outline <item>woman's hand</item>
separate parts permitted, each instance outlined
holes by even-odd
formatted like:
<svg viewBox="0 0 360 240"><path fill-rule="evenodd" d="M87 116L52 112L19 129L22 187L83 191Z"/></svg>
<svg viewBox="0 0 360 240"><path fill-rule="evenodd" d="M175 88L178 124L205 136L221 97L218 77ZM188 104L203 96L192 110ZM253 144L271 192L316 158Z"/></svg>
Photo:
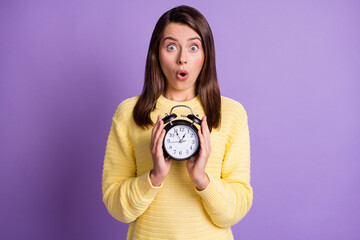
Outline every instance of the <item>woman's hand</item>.
<svg viewBox="0 0 360 240"><path fill-rule="evenodd" d="M200 139L200 150L195 160L191 159L187 160L187 164L186 164L189 175L192 181L196 186L199 191L203 190L206 188L210 181L206 173L205 172L205 168L209 157L211 152L210 137L210 132L207 123L205 115L202 120L201 126L201 130L198 130L198 134Z"/></svg>
<svg viewBox="0 0 360 240"><path fill-rule="evenodd" d="M160 186L161 184L168 174L171 166L172 161L170 159L166 160L163 154L162 143L163 143L163 139L165 135L165 131L163 128L164 124L162 119L160 115L159 115L156 123L153 128L151 138L150 149L153 161L153 168L150 172L150 179L153 185L156 186Z"/></svg>

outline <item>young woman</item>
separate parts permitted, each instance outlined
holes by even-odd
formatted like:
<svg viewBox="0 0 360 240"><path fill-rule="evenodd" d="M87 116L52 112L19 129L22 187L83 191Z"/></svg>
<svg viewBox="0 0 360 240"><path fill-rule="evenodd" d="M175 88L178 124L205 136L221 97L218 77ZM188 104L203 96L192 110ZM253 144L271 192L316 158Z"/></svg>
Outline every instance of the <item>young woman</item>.
<svg viewBox="0 0 360 240"><path fill-rule="evenodd" d="M105 153L103 173L103 200L110 214L119 221L129 223L128 239L233 239L231 227L245 216L252 204L253 194L250 184L250 147L247 114L240 103L220 95L216 72L214 43L211 30L204 16L195 9L187 6L179 6L164 13L158 21L152 34L146 64L145 82L141 95L123 101L118 107L114 115ZM196 156L183 161L178 161L164 156L163 143L165 134L163 117L170 112L171 108L178 105L184 105L190 107L202 119L199 130L200 150ZM180 119L192 112L185 107L178 107L174 110Z"/></svg>

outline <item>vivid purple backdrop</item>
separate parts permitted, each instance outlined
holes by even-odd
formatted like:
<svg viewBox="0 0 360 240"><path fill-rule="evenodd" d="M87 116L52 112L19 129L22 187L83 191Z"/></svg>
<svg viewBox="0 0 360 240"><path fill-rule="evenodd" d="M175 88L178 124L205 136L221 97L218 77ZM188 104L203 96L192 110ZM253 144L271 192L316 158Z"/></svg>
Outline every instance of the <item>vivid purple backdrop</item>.
<svg viewBox="0 0 360 240"><path fill-rule="evenodd" d="M222 94L241 102L247 111L251 138L252 166L251 182L254 189L253 207L245 218L232 228L236 239L359 239L360 193L359 183L360 83L360 2L347 0L327 1L312 0L292 1L283 0L269 1L139 1L125 2L112 0L20 1L2 0L0 4L0 104L1 110L0 141L0 239L103 239L126 239L127 225L116 221L108 214L102 201L101 184L103 158L112 116L117 106L122 100L140 93L142 87L146 54L151 34L157 20L166 10L181 4L188 4L198 9L206 16L213 30L216 47L218 74Z"/></svg>

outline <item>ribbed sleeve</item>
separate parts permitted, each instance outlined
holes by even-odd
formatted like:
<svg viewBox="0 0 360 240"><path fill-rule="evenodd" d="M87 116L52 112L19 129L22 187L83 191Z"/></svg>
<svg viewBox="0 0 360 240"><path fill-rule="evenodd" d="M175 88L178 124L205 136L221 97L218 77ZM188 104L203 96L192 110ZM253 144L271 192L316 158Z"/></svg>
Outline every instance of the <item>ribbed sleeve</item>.
<svg viewBox="0 0 360 240"><path fill-rule="evenodd" d="M104 159L103 180L103 200L110 214L118 220L127 223L132 222L144 212L151 203L160 187L152 187L149 177L149 170L140 176L136 176L136 167L134 154L131 142L129 136L129 129L127 125L121 125L117 122L120 120L114 117L112 123L109 135ZM120 119L125 106L120 105L116 116L120 115Z"/></svg>
<svg viewBox="0 0 360 240"><path fill-rule="evenodd" d="M243 218L249 210L252 204L253 192L250 183L250 143L247 119L247 114L241 105L238 105L237 108L233 108L231 112L229 112L225 109L223 114L236 114L231 125L231 134L226 145L224 159L222 164L221 179L218 179L208 174L210 182L206 189L197 192L202 198L204 206L214 224L220 227L228 227L235 224ZM216 145L216 142L212 142L212 145Z"/></svg>

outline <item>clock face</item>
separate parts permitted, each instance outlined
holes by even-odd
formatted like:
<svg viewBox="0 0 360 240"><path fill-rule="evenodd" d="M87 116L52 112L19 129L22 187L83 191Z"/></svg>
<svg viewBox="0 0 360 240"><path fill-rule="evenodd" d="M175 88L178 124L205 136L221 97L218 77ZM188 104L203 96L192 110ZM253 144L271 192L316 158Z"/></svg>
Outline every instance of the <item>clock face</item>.
<svg viewBox="0 0 360 240"><path fill-rule="evenodd" d="M197 134L197 131L195 126L180 124L186 121L178 120L177 121L173 121L173 123L179 123L172 125L168 124L165 128L166 132L164 139L163 146L164 151L173 159L180 160L184 160L189 158L197 152L199 147L199 138Z"/></svg>

